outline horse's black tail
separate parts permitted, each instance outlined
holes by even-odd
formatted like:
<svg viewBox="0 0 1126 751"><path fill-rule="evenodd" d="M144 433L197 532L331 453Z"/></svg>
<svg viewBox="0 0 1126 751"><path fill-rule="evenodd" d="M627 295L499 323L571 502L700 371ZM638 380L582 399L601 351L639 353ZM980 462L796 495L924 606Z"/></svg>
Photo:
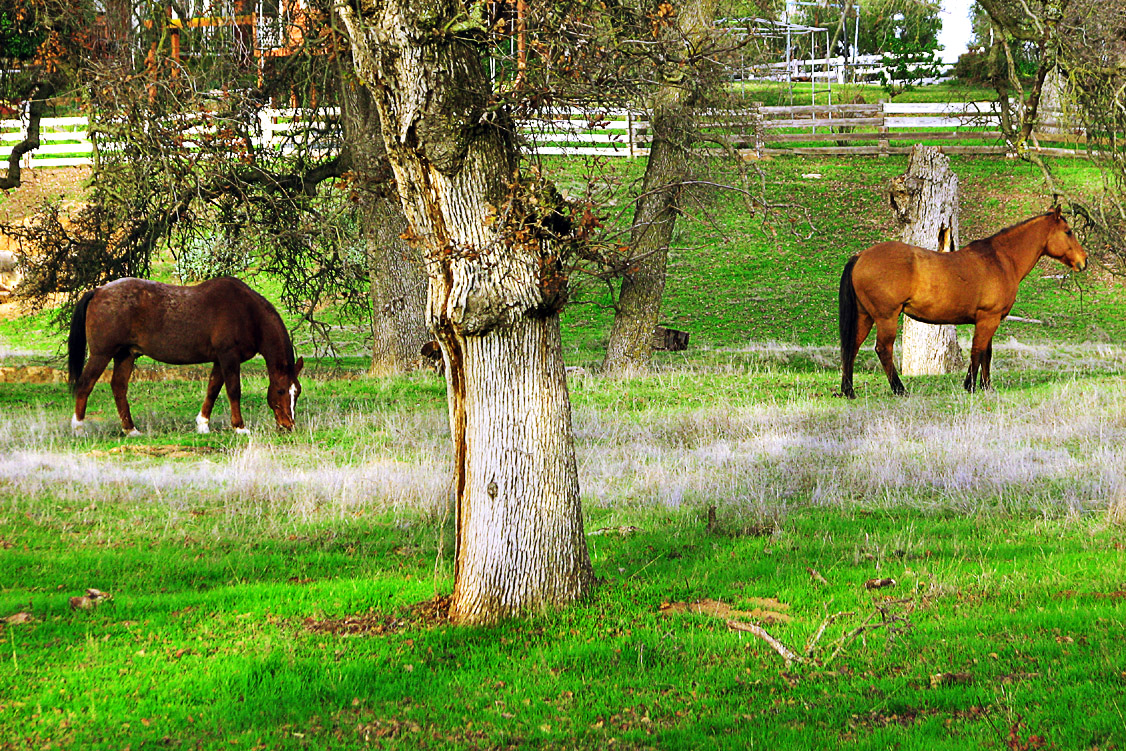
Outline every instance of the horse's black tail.
<svg viewBox="0 0 1126 751"><path fill-rule="evenodd" d="M80 299L73 312L68 339L68 382L72 392L75 388L79 377L85 364L86 356L86 318L87 306L97 290L92 290L85 293Z"/></svg>
<svg viewBox="0 0 1126 751"><path fill-rule="evenodd" d="M855 291L852 282L853 268L859 257L855 254L846 262L841 278L839 290L839 327L841 356L842 366L845 366L852 355L852 349L855 345L858 327L858 306Z"/></svg>

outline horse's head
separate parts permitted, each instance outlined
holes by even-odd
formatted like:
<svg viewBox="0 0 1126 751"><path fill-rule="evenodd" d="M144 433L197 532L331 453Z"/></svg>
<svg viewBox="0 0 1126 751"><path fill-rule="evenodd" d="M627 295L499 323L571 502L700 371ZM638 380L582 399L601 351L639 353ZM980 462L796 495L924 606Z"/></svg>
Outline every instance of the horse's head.
<svg viewBox="0 0 1126 751"><path fill-rule="evenodd" d="M1045 254L1060 261L1066 265L1078 271L1083 271L1087 265L1087 253L1080 245L1067 221L1061 216L1061 209L1058 205L1055 210L1046 217L1051 226L1049 230L1045 244Z"/></svg>
<svg viewBox="0 0 1126 751"><path fill-rule="evenodd" d="M303 358L298 358L292 369L282 368L269 372L269 387L267 395L268 404L275 414L276 421L279 429L289 431L293 429L295 422L296 403L301 392L301 388L297 377L303 367Z"/></svg>

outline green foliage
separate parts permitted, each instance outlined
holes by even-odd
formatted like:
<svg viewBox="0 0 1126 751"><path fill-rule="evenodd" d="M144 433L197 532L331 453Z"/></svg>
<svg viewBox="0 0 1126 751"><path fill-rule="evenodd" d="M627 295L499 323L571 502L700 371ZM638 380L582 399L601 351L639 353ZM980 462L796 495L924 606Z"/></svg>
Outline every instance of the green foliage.
<svg viewBox="0 0 1126 751"><path fill-rule="evenodd" d="M937 56L939 48L936 43L922 43L906 38L896 38L888 40L882 60L881 80L884 91L894 97L900 93L913 89L923 80L941 75L942 71L941 63Z"/></svg>
<svg viewBox="0 0 1126 751"><path fill-rule="evenodd" d="M849 13L846 30L840 37L840 44L849 48L856 47L852 54L864 55L890 53L896 40L902 40L926 49L935 49L941 24L939 16L940 3L933 0L864 0L853 5L853 11ZM804 4L797 7L797 12L789 18L792 22L828 28L832 31L837 28L845 0L835 0L830 3ZM799 57L808 57L808 39L800 34L797 39ZM856 4L860 6L858 36L853 33ZM823 49L825 40L819 38L814 42Z"/></svg>
<svg viewBox="0 0 1126 751"><path fill-rule="evenodd" d="M20 12L12 8L2 8L0 12L0 59L5 59L11 61L27 61L33 56L45 37L45 32L40 29L28 29L26 12Z"/></svg>

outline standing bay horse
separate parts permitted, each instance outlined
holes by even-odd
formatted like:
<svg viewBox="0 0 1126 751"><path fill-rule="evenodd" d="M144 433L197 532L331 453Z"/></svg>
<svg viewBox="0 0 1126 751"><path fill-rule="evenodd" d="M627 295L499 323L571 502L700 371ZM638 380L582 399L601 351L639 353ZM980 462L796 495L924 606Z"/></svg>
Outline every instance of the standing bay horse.
<svg viewBox="0 0 1126 751"><path fill-rule="evenodd" d="M842 372L841 393L854 399L853 370L857 352L875 324L877 336L875 349L895 395L906 394L893 362L893 349L900 312L918 321L934 324L974 324L969 370L963 383L965 390L973 392L980 367L982 389L989 389L992 339L1000 323L1013 306L1019 283L1029 274L1043 255L1050 256L1080 272L1087 266L1087 256L1057 206L1056 210L1027 220L951 253L940 253L893 241L877 244L851 257L844 267L839 290L839 302Z"/></svg>
<svg viewBox="0 0 1126 751"><path fill-rule="evenodd" d="M123 431L130 436L140 435L133 422L127 398L128 383L138 355L173 364L213 363L205 398L196 421L198 433L208 433L212 408L221 388L225 385L230 404L232 426L238 433L247 433L240 409L241 387L240 364L261 353L266 363L269 381L267 399L280 429L293 429L296 403L301 390L297 377L303 366L303 358L295 359L290 336L278 312L266 299L236 278L222 277L191 286L178 286L132 278L119 279L84 294L73 313L68 341L69 381L76 398L72 429L81 434L89 394L112 358L114 365L111 384Z"/></svg>

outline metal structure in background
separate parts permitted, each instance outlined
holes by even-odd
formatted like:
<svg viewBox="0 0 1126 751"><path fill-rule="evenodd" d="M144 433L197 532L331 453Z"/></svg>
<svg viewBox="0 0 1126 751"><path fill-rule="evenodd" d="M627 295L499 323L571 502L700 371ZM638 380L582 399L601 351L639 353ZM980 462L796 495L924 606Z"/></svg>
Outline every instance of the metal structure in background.
<svg viewBox="0 0 1126 751"><path fill-rule="evenodd" d="M741 52L738 76L741 80L757 78L771 80L785 80L789 88L790 105L794 104L794 82L808 80L811 85L811 105L818 105L817 96L824 93L826 100L824 104L832 104L832 82L843 83L854 78L858 62L856 51L858 47L861 7L859 0L855 2L826 0L787 0L780 20L747 17L741 18L721 19L716 23L732 32L764 42L757 56L763 59L782 57L783 61L748 67ZM793 21L799 6L839 9L843 38L848 39L848 21L852 21L853 44L846 46L846 55L835 57L829 47L832 43L829 27L807 25ZM808 57L798 58L796 54L802 38L808 38ZM824 57L817 57L818 39L824 34ZM818 88L819 79L825 84L823 89Z"/></svg>

